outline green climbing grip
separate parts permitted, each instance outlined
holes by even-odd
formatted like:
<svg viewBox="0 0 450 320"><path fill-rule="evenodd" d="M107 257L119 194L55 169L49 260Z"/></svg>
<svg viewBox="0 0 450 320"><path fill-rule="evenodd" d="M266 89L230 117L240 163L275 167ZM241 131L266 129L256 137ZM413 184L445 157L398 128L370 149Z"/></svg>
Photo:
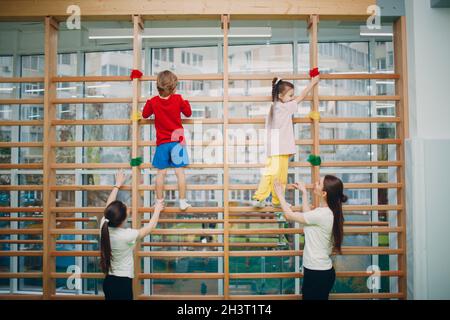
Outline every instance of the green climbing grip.
<svg viewBox="0 0 450 320"><path fill-rule="evenodd" d="M308 157L307 161L313 166L320 166L321 164L321 160L320 156L316 155L310 154Z"/></svg>
<svg viewBox="0 0 450 320"><path fill-rule="evenodd" d="M138 157L136 158L132 158L130 162L130 164L132 167L139 166L143 163L143 161L142 157Z"/></svg>

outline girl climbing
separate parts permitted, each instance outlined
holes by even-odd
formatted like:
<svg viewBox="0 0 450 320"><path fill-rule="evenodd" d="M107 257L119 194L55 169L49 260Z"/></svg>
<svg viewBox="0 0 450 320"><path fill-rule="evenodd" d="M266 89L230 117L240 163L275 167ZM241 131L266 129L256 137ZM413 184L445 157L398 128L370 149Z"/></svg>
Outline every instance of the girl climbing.
<svg viewBox="0 0 450 320"><path fill-rule="evenodd" d="M294 86L291 82L285 81L280 78L274 78L272 82L272 104L266 120L266 129L267 133L266 152L267 156L266 165L258 187L253 197L253 207L262 208L266 205L266 198L272 193L272 206L279 207L280 203L278 198L274 191L273 186L275 180L278 180L285 186L287 182L289 158L296 153L296 149L292 117L297 110L297 104L304 100L307 95L318 82L319 78L318 74L313 77L311 81L298 97L294 97Z"/></svg>

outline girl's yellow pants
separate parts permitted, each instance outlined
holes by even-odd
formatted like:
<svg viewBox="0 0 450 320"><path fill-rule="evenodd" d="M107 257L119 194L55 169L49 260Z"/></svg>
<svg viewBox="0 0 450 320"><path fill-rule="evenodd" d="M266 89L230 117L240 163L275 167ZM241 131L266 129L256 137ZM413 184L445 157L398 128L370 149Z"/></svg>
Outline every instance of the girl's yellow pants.
<svg viewBox="0 0 450 320"><path fill-rule="evenodd" d="M276 156L272 156L267 158L266 163L262 177L260 182L258 188L253 197L254 200L261 201L265 200L272 193L272 204L276 205L281 204L274 190L274 182L278 180L281 184L285 187L287 183L288 169L288 164L290 155L278 155Z"/></svg>

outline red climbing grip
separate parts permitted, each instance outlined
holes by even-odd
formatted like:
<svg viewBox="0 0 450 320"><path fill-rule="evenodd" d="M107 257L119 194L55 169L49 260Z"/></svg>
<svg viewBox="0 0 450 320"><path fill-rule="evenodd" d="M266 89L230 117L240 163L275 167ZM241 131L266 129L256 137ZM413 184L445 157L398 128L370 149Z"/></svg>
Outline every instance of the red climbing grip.
<svg viewBox="0 0 450 320"><path fill-rule="evenodd" d="M313 68L315 69L311 69L309 73L310 77L313 78L319 75L320 73L318 68Z"/></svg>
<svg viewBox="0 0 450 320"><path fill-rule="evenodd" d="M143 74L140 70L134 69L131 71L130 78L131 80L135 79L139 79L141 78Z"/></svg>

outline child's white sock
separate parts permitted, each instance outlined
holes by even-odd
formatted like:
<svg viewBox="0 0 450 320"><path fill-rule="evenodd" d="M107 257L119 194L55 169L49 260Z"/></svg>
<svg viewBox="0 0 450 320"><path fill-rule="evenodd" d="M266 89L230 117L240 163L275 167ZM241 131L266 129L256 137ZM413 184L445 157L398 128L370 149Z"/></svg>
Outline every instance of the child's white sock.
<svg viewBox="0 0 450 320"><path fill-rule="evenodd" d="M253 200L252 202L252 206L258 208L264 208L266 205L265 200Z"/></svg>
<svg viewBox="0 0 450 320"><path fill-rule="evenodd" d="M190 207L192 206L185 200L187 199L179 199L179 203L180 209L184 211L185 210Z"/></svg>

